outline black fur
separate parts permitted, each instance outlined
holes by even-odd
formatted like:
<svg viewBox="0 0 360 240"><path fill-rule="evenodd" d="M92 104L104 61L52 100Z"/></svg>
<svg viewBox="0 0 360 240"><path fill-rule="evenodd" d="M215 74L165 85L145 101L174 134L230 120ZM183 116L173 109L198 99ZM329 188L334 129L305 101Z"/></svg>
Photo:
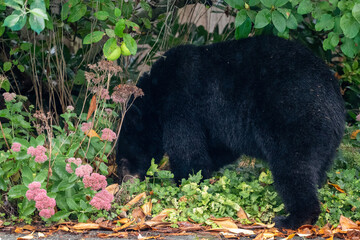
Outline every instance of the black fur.
<svg viewBox="0 0 360 240"><path fill-rule="evenodd" d="M119 165L126 165L130 172L137 173L143 178L152 158L160 159L165 152L169 155L172 170L178 180L200 170L206 178L210 177L212 172L229 163L233 162L243 154L266 160L269 164L274 177L276 188L290 215L276 220L276 227L296 228L306 223L313 224L317 221L320 209L316 188L322 184L342 137L344 126L344 107L337 82L325 64L303 47L293 42L274 37L256 37L237 41L231 41L200 47L188 45L174 48L165 53L153 66L150 73L143 76L137 85L144 90L145 96L136 100L134 106L127 114L119 141L117 160Z"/></svg>

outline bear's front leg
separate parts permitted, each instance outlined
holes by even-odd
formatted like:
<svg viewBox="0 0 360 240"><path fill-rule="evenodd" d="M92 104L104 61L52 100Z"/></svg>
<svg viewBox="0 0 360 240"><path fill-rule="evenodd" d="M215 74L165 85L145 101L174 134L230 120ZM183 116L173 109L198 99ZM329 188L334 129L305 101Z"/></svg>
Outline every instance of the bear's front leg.
<svg viewBox="0 0 360 240"><path fill-rule="evenodd" d="M202 170L202 174L205 178L209 178L213 169L213 165L210 156L209 156L207 143L205 135L201 127L200 123L192 119L181 118L175 116L164 123L163 134L163 139L164 149L169 157L171 169L175 177L175 181L179 182L183 178L187 178L191 174L196 173L200 170Z"/></svg>

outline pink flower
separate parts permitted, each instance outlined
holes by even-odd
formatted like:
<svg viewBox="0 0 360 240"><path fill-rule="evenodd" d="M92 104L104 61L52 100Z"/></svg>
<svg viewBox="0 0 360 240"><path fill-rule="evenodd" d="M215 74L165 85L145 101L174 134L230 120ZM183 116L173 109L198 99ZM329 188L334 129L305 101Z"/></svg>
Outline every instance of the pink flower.
<svg viewBox="0 0 360 240"><path fill-rule="evenodd" d="M74 109L74 107L70 105L69 106L68 105L66 109L68 112L72 112Z"/></svg>
<svg viewBox="0 0 360 240"><path fill-rule="evenodd" d="M39 213L40 216L45 218L49 218L53 215L55 214L55 210L52 208L48 209L42 209Z"/></svg>
<svg viewBox="0 0 360 240"><path fill-rule="evenodd" d="M110 99L109 92L107 89L101 89L100 96L101 99L105 100L109 100Z"/></svg>
<svg viewBox="0 0 360 240"><path fill-rule="evenodd" d="M11 102L9 101L15 100L13 99L17 96L16 95L15 93L10 93L7 92L3 93L4 100L7 102Z"/></svg>
<svg viewBox="0 0 360 240"><path fill-rule="evenodd" d="M29 189L32 190L36 190L41 188L41 183L39 182L33 181L35 182L30 183L28 186Z"/></svg>
<svg viewBox="0 0 360 240"><path fill-rule="evenodd" d="M27 151L27 154L29 154L34 157L35 157L35 162L42 163L46 161L47 159L47 157L45 153L46 152L46 148L40 145L35 148L33 147L29 147Z"/></svg>
<svg viewBox="0 0 360 240"><path fill-rule="evenodd" d="M89 130L90 132L90 130L92 127L92 123L90 122L86 123L82 123L82 125L81 130L86 134Z"/></svg>
<svg viewBox="0 0 360 240"><path fill-rule="evenodd" d="M360 121L360 115L359 113L356 117L356 121Z"/></svg>
<svg viewBox="0 0 360 240"><path fill-rule="evenodd" d="M97 173L93 173L90 175L86 175L83 179L83 181L85 188L90 187L91 187L92 190L97 191L97 190L106 188L107 184L106 177Z"/></svg>
<svg viewBox="0 0 360 240"><path fill-rule="evenodd" d="M101 139L104 140L111 142L115 139L116 139L116 133L114 133L111 129L107 128L103 129L102 132Z"/></svg>
<svg viewBox="0 0 360 240"><path fill-rule="evenodd" d="M87 165L82 165L78 167L75 171L75 173L78 177L82 177L90 175L93 169L92 168L89 164L85 164Z"/></svg>
<svg viewBox="0 0 360 240"><path fill-rule="evenodd" d="M111 115L113 110L109 108L106 108L105 111L108 115Z"/></svg>
<svg viewBox="0 0 360 240"><path fill-rule="evenodd" d="M111 202L113 201L114 197L113 195L106 190L104 189L96 194L92 200L90 201L90 205L91 205L100 210L100 209L104 209L109 211L111 207Z"/></svg>
<svg viewBox="0 0 360 240"><path fill-rule="evenodd" d="M37 195L41 193L45 192L46 195L46 190L42 189L40 189L41 185L41 184L42 183L38 182L35 181L31 183L28 185L29 191L28 189L26 193L26 197L30 202L30 200L34 200Z"/></svg>
<svg viewBox="0 0 360 240"><path fill-rule="evenodd" d="M44 192L39 193L34 199L36 203L35 206L38 210L46 209L50 208L54 208L56 206L56 202L54 198L47 197L46 190L44 194Z"/></svg>
<svg viewBox="0 0 360 240"><path fill-rule="evenodd" d="M19 152L21 147L21 144L16 142L15 141L12 145L11 149L13 150L11 151L18 152Z"/></svg>
<svg viewBox="0 0 360 240"><path fill-rule="evenodd" d="M73 173L73 171L71 167L71 163L73 163L77 165L77 166L81 165L82 161L80 158L71 158L67 159L66 170L69 173Z"/></svg>
<svg viewBox="0 0 360 240"><path fill-rule="evenodd" d="M53 215L55 214L54 206L55 207L56 206L56 202L54 198L51 198L47 196L47 191L44 189L40 189L42 183L38 182L33 182L28 185L29 190L26 192L26 196L29 201L34 199L35 203L35 207L40 211L39 215L45 218L49 218Z"/></svg>
<svg viewBox="0 0 360 240"><path fill-rule="evenodd" d="M39 194L45 193L45 194L47 193L45 189L37 189L33 190L29 189L28 191L27 189L26 196L25 194L26 198L30 201L31 200L35 200L35 197Z"/></svg>

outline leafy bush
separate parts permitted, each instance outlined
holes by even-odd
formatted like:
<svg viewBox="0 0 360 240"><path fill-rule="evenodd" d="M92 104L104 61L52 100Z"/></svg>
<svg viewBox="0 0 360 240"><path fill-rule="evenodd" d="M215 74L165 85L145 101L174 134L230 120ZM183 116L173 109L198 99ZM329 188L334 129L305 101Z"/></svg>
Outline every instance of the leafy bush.
<svg viewBox="0 0 360 240"><path fill-rule="evenodd" d="M93 71L86 73L89 88L93 96L88 114L82 113L78 116L74 111L74 107L69 106L67 112L60 115L66 125L62 127L52 124L52 114L39 111L31 113L33 107L24 108L24 102L27 98L11 93L4 93L6 109L0 110L0 117L7 120L0 124L2 136L0 143L6 150L0 150L0 189L5 192L17 209L20 219L31 221L30 217L37 208L42 216L47 216L51 222L70 217L81 221L85 221L100 209L109 209L112 198L107 198L107 203L95 193L99 190L104 189L107 185L105 176L109 175L107 163L114 146L114 140L119 133L122 121L118 121L118 111L122 120L127 110L135 99L143 94L141 90L132 85L120 85L113 89L111 96L108 88L111 77L117 74L121 69L109 62L103 61L88 67ZM44 206L41 201L46 202L48 197L56 200L57 211L55 215L49 218L55 212L48 206ZM46 193L38 200L31 191L38 192L41 183L41 192ZM51 210L52 214L41 214L43 209ZM111 127L117 129L117 134L111 131ZM97 133L102 129L101 138ZM93 198L89 203L88 198Z"/></svg>

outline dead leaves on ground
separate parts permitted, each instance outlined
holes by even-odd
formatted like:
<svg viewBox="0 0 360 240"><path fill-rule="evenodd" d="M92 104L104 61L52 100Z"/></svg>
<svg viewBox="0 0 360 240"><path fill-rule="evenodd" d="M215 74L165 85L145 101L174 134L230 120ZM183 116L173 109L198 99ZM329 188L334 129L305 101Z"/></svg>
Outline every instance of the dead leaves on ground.
<svg viewBox="0 0 360 240"><path fill-rule="evenodd" d="M241 237L251 237L257 240L261 240L279 238L283 240L291 239L297 236L304 238L313 238L319 236L329 240L336 238L347 239L360 239L360 221L355 222L341 215L338 227L333 227L328 224L321 228L317 226L305 225L296 230L286 230L274 228L274 224L268 224L254 223L245 225L231 218L210 218L209 220L217 224L220 228L213 228L194 223L190 218L188 222L178 222L176 228L172 228L172 223L166 221L172 212L177 211L174 209L165 209L156 216L151 217L151 213L152 207L151 200L147 200L142 206L134 208L131 214L134 218L120 218L114 221L99 219L94 222L81 223L69 222L60 223L48 228L27 225L20 227L13 226L9 227L5 227L0 221L0 229L3 231L8 231L16 233L28 234L16 239L32 239L35 237L46 237L60 231L64 232L81 233L85 233L92 230L113 231L108 233L101 232L96 235L100 238L108 238L112 237L127 238L131 235L141 239L153 239L162 238L165 234L169 235L184 235L194 232L217 235L227 239L237 239ZM146 193L141 193L126 204L122 210L126 211L146 197ZM246 213L241 208L238 213L239 220L250 222ZM139 232L143 230L153 231L160 235L143 237Z"/></svg>

